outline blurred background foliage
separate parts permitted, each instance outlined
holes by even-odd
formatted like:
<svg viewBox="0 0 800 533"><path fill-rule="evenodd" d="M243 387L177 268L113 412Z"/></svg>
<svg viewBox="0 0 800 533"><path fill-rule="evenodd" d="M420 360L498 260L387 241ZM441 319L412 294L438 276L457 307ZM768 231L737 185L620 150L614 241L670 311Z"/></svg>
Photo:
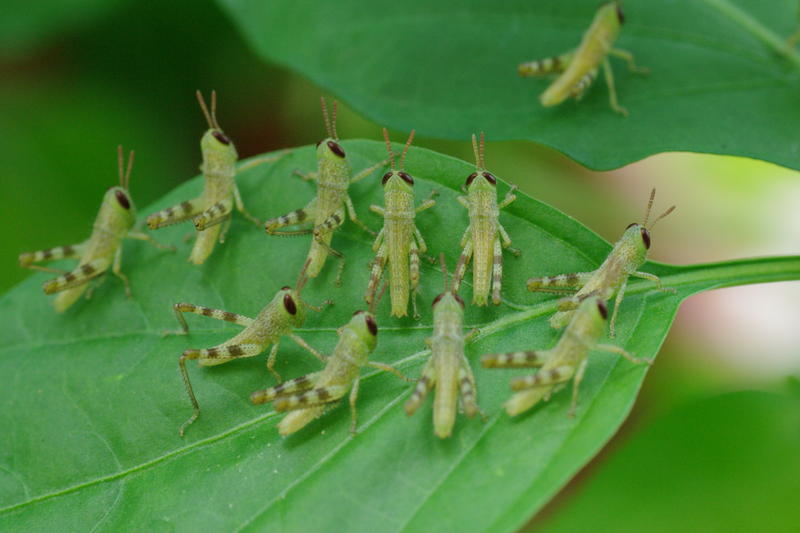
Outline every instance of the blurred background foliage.
<svg viewBox="0 0 800 533"><path fill-rule="evenodd" d="M27 275L15 262L19 252L78 242L88 235L104 189L116 182L116 144L137 150L131 193L142 208L196 172L204 121L193 98L195 89L220 92L219 118L243 157L318 141L323 132L317 101L323 92L304 79L260 62L214 3L133 1L7 0L10 9L0 16L0 96L1 226L0 289L5 290ZM689 528L698 531L798 531L800 508L794 498L800 488L800 385L786 376L800 375L800 287L796 282L720 290L693 297L683 306L630 419L609 446L526 527L531 531L669 531ZM612 172L591 172L552 150L524 142L489 143L487 165L498 175L578 219L612 242L627 224L642 217L649 188L658 187L657 206L678 205L677 212L655 230L651 258L679 264L760 255L797 253L800 240L800 177L797 172L754 160L694 154L661 154ZM341 105L339 130L344 137L380 138L380 126L364 120ZM469 144L418 138L414 143L470 160Z"/></svg>

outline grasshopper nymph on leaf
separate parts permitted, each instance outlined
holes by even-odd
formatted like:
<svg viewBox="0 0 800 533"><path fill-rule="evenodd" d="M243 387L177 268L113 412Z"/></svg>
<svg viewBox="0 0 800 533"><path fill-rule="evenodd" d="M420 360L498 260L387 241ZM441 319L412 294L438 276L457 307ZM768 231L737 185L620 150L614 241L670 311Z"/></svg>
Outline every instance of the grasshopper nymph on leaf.
<svg viewBox="0 0 800 533"><path fill-rule="evenodd" d="M292 331L304 323L308 307L318 312L331 302L327 301L318 307L312 306L301 298L301 292L308 278L305 273L307 261L294 289L287 286L280 289L272 300L253 318L226 311L199 306L187 303L176 303L173 307L182 330L167 333L188 334L188 326L182 313L189 312L237 324L246 328L238 334L217 346L205 349L186 349L179 359L179 366L186 390L194 410L193 415L179 428L182 437L186 428L198 418L200 411L188 374L186 366L186 360L196 359L201 366L211 366L225 363L238 358L255 356L263 352L267 346L272 345L267 364L268 369L280 383L282 379L274 369L281 337L288 336L300 346L325 363L326 358Z"/></svg>
<svg viewBox="0 0 800 533"><path fill-rule="evenodd" d="M463 410L469 418L480 412L476 397L476 382L469 362L464 354L465 344L477 331L465 337L463 330L464 300L448 286L446 266L443 253L440 258L445 283L444 291L433 300L433 336L425 341L432 353L422 370L421 376L411 396L405 404L404 409L409 416L414 414L432 388L436 388L433 406L433 417L434 433L441 438L447 438L452 434L459 398Z"/></svg>
<svg viewBox="0 0 800 533"><path fill-rule="evenodd" d="M27 268L63 274L43 284L45 294L59 293L53 303L56 311L63 312L73 304L87 289L91 280L103 274L111 267L113 273L124 282L126 295L131 297L131 291L127 276L121 271L122 249L122 240L126 237L147 241L159 248L172 250L172 247L159 244L147 234L132 230L136 217L136 212L129 190L130 176L134 159L134 151L130 152L126 171L124 167L122 146L117 146L119 185L110 188L105 194L90 237L82 243L33 252L24 253L19 256L20 265ZM34 264L43 261L57 260L64 258L79 258L78 268L66 272Z"/></svg>
<svg viewBox="0 0 800 533"><path fill-rule="evenodd" d="M349 185L362 180L368 176L377 168L386 164L386 160L380 162L351 177L351 169L344 150L339 141L336 129L336 114L337 104L334 100L332 117L328 116L327 109L324 98L320 98L323 116L328 136L317 143L316 155L318 166L318 172L309 174L299 174L303 180L317 180L317 195L305 207L266 221L265 230L270 235L294 236L312 234L313 238L308 256L311 261L308 271L308 277L317 277L321 271L329 254L333 255L340 259L340 267L337 279L338 285L344 264L344 256L330 246L334 231L343 224L346 208L350 219L364 230L375 235L358 217L348 192ZM311 228L292 230L281 230L282 227L310 224Z"/></svg>
<svg viewBox="0 0 800 533"><path fill-rule="evenodd" d="M321 371L299 377L270 388L253 392L250 397L253 404L261 404L272 401L275 410L281 412L290 411L278 425L279 432L283 437L298 431L323 414L329 405L341 399L349 392L349 401L351 412L351 434L355 436L357 428L356 404L359 388L361 366L369 366L393 373L402 379L409 380L393 366L368 360L377 343L378 327L373 314L375 302L368 311L356 311L348 323L338 329L339 340L331 356L328 357L326 367Z"/></svg>
<svg viewBox="0 0 800 533"><path fill-rule="evenodd" d="M468 176L465 183L467 196L459 196L458 200L469 212L469 224L460 241L462 252L455 271L454 293L458 291L469 261L473 258L473 304L480 306L486 305L491 286L493 305L499 305L501 301L502 265L502 249L506 248L515 255L520 255L519 251L510 247L511 241L505 229L499 221L499 211L517 199L514 193L516 185L512 186L500 204L497 204L496 177L486 170L484 158L484 135L481 131L479 147L474 134L472 140L477 170Z"/></svg>
<svg viewBox="0 0 800 533"><path fill-rule="evenodd" d="M235 181L238 155L232 140L221 129L216 118L216 92L212 90L210 112L200 91L196 95L202 111L206 118L209 128L201 139L202 163L200 168L205 180L202 195L152 214L147 217L147 224L152 230L191 219L197 231L196 239L188 261L202 265L213 251L217 241L223 242L231 221L232 210L234 206L249 220L258 226L262 223L246 210ZM238 168L239 171L258 164L276 160L285 154L282 154L252 161Z"/></svg>
<svg viewBox="0 0 800 533"><path fill-rule="evenodd" d="M514 416L526 411L543 399L547 400L552 394L573 378L572 398L568 414L573 417L577 406L578 390L586 369L589 352L594 349L619 354L635 364L643 363L652 364L650 359L636 358L620 347L608 344L599 344L598 340L603 336L608 315L606 303L601 297L591 296L583 300L575 311L569 324L554 347L543 351L524 351L496 354L485 354L481 359L482 366L486 368L539 368L536 374L512 378L510 383L512 390L516 391L504 405L508 415Z"/></svg>
<svg viewBox="0 0 800 533"><path fill-rule="evenodd" d="M673 205L647 226L655 195L655 188L650 195L643 224L633 223L629 225L623 235L598 269L591 272L570 273L547 277L531 278L527 281L528 291L546 292L560 294L574 292L574 294L560 301L557 312L551 317L550 324L556 328L564 327L569 321L574 310L585 297L596 295L606 301L616 294L614 308L610 323L610 337L615 338L615 324L620 304L624 296L627 283L630 276L641 278L654 282L659 290L673 292L675 290L662 287L660 279L655 275L637 270L646 262L647 253L651 244L650 232L657 222L670 214L676 208Z"/></svg>
<svg viewBox="0 0 800 533"><path fill-rule="evenodd" d="M398 317L406 316L410 291L415 319L419 317L416 304L416 295L420 279L419 256L427 251L427 246L414 220L416 214L435 205L434 197L437 191L432 191L431 196L416 208L414 206L414 178L404 170L404 161L414 135L413 129L399 159L399 170L395 170L395 156L385 127L383 132L391 163L391 170L382 177L385 208L373 204L370 209L384 218L384 225L376 237L372 248L376 255L372 263L371 275L365 297L366 302L370 304L373 300L384 269L388 261L390 278L391 315Z"/></svg>
<svg viewBox="0 0 800 533"><path fill-rule="evenodd" d="M519 64L518 73L525 77L552 74L559 75L540 97L541 104L546 107L558 105L571 96L580 100L597 76L600 66L602 66L609 92L610 105L614 111L627 116L628 111L618 103L611 64L607 56L611 55L624 59L632 72L647 73L648 69L636 66L633 54L627 51L612 47L617 38L624 22L624 17L619 1L613 1L604 4L599 8L590 27L585 33L578 48L558 56Z"/></svg>

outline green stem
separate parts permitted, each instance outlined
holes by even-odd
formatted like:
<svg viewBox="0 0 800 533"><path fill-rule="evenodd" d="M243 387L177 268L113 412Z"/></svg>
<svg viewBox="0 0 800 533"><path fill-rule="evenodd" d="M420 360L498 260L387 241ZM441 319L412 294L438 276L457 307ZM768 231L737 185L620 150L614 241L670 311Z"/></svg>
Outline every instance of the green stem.
<svg viewBox="0 0 800 533"><path fill-rule="evenodd" d="M778 55L782 56L792 62L796 67L800 68L800 56L787 38L782 38L766 27L759 22L748 13L733 5L727 0L704 0L709 5L716 8L719 12L740 25L753 36L760 40L775 51Z"/></svg>

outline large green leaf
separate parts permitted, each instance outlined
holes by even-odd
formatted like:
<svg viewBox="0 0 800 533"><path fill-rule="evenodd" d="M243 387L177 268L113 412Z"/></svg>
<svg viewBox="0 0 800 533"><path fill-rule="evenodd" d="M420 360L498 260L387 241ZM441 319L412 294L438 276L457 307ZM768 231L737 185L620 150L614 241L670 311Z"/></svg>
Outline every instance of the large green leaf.
<svg viewBox="0 0 800 533"><path fill-rule="evenodd" d="M269 237L237 216L227 240L202 268L187 264L186 226L163 229L155 235L180 247L176 254L153 250L144 243L127 242L124 263L136 298L125 300L120 282L112 278L63 316L53 313L39 287L45 275L34 275L0 299L0 372L4 377L0 398L0 530L116 530L134 524L146 530L281 529L285 530L408 531L426 530L509 531L519 526L564 484L610 438L630 410L647 369L603 353L593 353L574 420L567 417L568 392L556 394L550 402L513 421L499 407L508 393L508 372L477 370L479 398L489 420L459 420L453 437L445 442L433 437L429 406L410 419L399 407L410 386L387 374L371 373L364 379L360 399L360 435L350 438L347 408L340 406L298 434L283 440L274 427L279 417L266 406L251 406L248 393L271 383L262 356L213 368L189 368L203 411L183 440L176 431L191 411L177 370L177 358L184 348L210 346L232 335L238 327L191 315L191 336L162 338L161 331L176 327L170 303L188 301L254 315L280 286L293 282L308 248L308 239ZM523 255L507 259L504 306L466 310L466 325L481 327L479 339L467 349L473 362L482 352L549 346L558 338L545 319L554 308L554 299L525 292L526 277L594 268L610 249L608 244L574 220L522 194L500 217ZM800 258L792 257L685 267L651 264L646 267L678 290L676 295L654 292L649 284L633 283L620 314L618 341L640 357L656 355L682 298L713 287L800 278ZM300 334L326 352L336 343L335 331L362 303L371 255L369 237L349 221L333 242L348 258L343 288L333 288L334 264L308 286L305 294L312 303L333 297L336 306L310 317ZM435 187L441 192L436 209L420 214L418 222L434 254L444 250L452 266L467 215L455 198L471 164L413 147L408 162L420 198ZM313 186L289 175L293 169L314 169L313 147L304 147L273 164L253 168L239 177L247 207L264 218L301 206L313 196ZM393 363L414 377L427 357L423 341L431 332L430 300L441 290L441 274L425 263L421 288L422 321L388 319L388 301L381 302L379 343L373 359ZM317 368L319 363L288 341L282 345L278 368L287 378ZM373 227L380 221L366 213L369 203L382 203L377 175L351 188L358 210ZM384 157L383 145L370 141L344 142L356 170ZM147 210L160 208L198 193L202 183L193 179Z"/></svg>
<svg viewBox="0 0 800 533"><path fill-rule="evenodd" d="M300 72L376 122L407 131L414 127L422 135L465 140L474 131L485 130L491 140L527 139L549 145L592 168L607 170L662 151L695 151L749 156L800 169L794 137L800 119L800 55L783 41L796 28L798 5L793 0L677 0L673 1L625 0L626 20L618 45L635 53L639 62L653 71L648 78L629 73L623 62L613 59L620 101L631 110L628 119L610 111L606 87L600 78L584 100L549 109L541 108L537 98L550 81L520 78L515 71L518 63L561 53L577 46L597 7L598 0L510 0L505 2L412 0L404 2L262 0L220 0L260 56Z"/></svg>

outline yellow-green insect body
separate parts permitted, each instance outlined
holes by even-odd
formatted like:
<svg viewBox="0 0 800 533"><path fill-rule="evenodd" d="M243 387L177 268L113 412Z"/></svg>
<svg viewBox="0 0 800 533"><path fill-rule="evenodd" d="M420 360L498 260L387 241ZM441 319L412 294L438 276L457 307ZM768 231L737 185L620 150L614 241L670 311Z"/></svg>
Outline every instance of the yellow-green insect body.
<svg viewBox="0 0 800 533"><path fill-rule="evenodd" d="M569 415L573 416L577 403L578 389L584 375L590 351L594 349L607 351L621 355L635 363L652 363L647 359L637 359L621 348L613 345L599 344L599 340L604 334L608 313L604 299L592 295L583 300L573 314L569 323L555 346L549 350L539 351L524 351L499 354L485 354L480 361L485 368L539 368L536 374L512 378L510 383L512 390L517 391L503 405L510 416L515 416L530 409L543 399L549 399L550 395L573 378L573 392Z"/></svg>
<svg viewBox="0 0 800 533"><path fill-rule="evenodd" d="M210 127L201 138L202 161L200 170L204 177L204 189L199 197L181 203L148 216L147 223L152 230L191 219L197 231L196 239L188 261L201 265L212 253L217 242L222 242L230 222L232 210L234 206L247 218L256 224L262 223L246 211L235 181L237 169L238 154L232 141L220 128L216 118L216 93L212 91L211 108L210 114L200 92L196 95Z"/></svg>
<svg viewBox="0 0 800 533"><path fill-rule="evenodd" d="M351 433L355 434L357 425L356 404L359 388L361 367L368 365L391 372L403 377L396 369L385 364L368 361L377 344L378 327L372 312L357 311L346 325L338 329L339 340L324 369L320 371L287 381L274 387L252 393L251 400L255 405L272 401L276 412L290 411L278 424L279 434L286 436L296 432L323 414L329 405L341 399L349 393L349 400L351 411Z"/></svg>
<svg viewBox="0 0 800 533"><path fill-rule="evenodd" d="M657 221L668 215L674 210L673 206L656 218L648 229L647 224L655 193L653 188L649 201L644 223L640 224L636 223L630 224L600 267L591 272L572 273L548 277L532 278L528 280L527 285L529 291L561 293L572 291L578 291L559 302L558 310L550 319L550 324L557 328L564 327L570 320L575 308L581 300L592 295L607 300L616 295L615 305L610 324L610 337L615 337L615 324L619 306L623 298L629 277L633 276L653 281L662 290L660 279L655 275L639 271L640 267L646 262L648 250L651 244L650 231Z"/></svg>
<svg viewBox="0 0 800 533"><path fill-rule="evenodd" d="M445 291L436 297L433 303L433 334L426 342L431 350L431 356L424 366L420 377L412 394L405 404L404 409L409 416L414 414L424 400L431 389L435 388L433 407L433 417L434 433L440 438L446 438L451 435L460 398L462 410L470 418L480 411L477 403L475 378L464 352L466 339L463 330L464 302L457 293L445 287Z"/></svg>
<svg viewBox="0 0 800 533"><path fill-rule="evenodd" d="M329 254L335 255L344 263L343 255L330 246L334 231L343 224L346 209L350 219L366 231L371 232L357 217L352 201L348 194L349 185L363 179L384 162L369 168L356 175L351 177L351 169L344 150L340 144L335 130L336 106L334 101L333 116L331 120L328 116L325 101L321 99L322 109L328 136L317 143L316 155L317 159L317 174L299 175L306 180L317 180L317 195L305 207L266 221L264 230L271 235L302 235L311 233L313 237L307 258L310 260L307 275L312 278L319 275ZM281 231L285 226L312 224L312 229Z"/></svg>
<svg viewBox="0 0 800 533"><path fill-rule="evenodd" d="M413 295L414 316L418 316L416 305L416 293L420 280L419 254L427 252L427 247L421 234L414 222L415 214L435 205L435 201L429 198L418 207L414 206L414 178L404 170L404 159L414 135L412 131L400 158L399 169L395 169L394 155L386 128L383 129L391 162L392 169L383 176L382 183L384 190L384 208L373 205L369 208L384 218L384 225L374 241L373 248L376 256L372 263L371 276L365 296L367 303L371 305L387 261L389 265L389 285L392 316L402 317L407 315L409 294Z"/></svg>
<svg viewBox="0 0 800 533"><path fill-rule="evenodd" d="M499 305L501 300L502 266L502 249L507 248L517 256L520 252L510 247L511 240L499 220L500 209L508 205L517 198L513 193L517 186L509 190L501 203L497 203L496 178L485 169L484 156L484 136L482 132L479 149L474 134L472 138L476 161L476 171L468 176L465 183L467 196L459 196L458 201L468 210L469 224L462 237L460 244L462 251L455 274L454 292L458 290L471 258L473 265L473 304L480 306L486 305L491 289L493 305Z"/></svg>
<svg viewBox="0 0 800 533"><path fill-rule="evenodd" d="M187 303L176 303L173 307L182 330L174 333L188 334L188 326L182 313L189 312L244 326L244 330L222 343L210 348L185 350L179 359L179 365L186 389L194 410L192 417L181 426L180 434L183 435L185 428L196 420L199 415L199 405L194 394L186 367L186 360L197 360L201 366L212 366L222 364L239 358L256 356L264 351L268 345L273 345L268 358L267 367L280 383L280 377L274 369L281 338L287 335L303 348L324 362L326 358L292 331L304 324L308 307L318 311L322 309L313 306L303 300L300 293L306 281L305 273L301 272L300 278L295 289L287 286L280 289L269 303L253 318L226 311L199 306Z"/></svg>
<svg viewBox="0 0 800 533"><path fill-rule="evenodd" d="M122 148L118 146L118 157L120 185L112 187L105 193L89 239L79 244L54 248L35 252L24 253L19 256L20 265L24 267L52 272L60 271L36 265L37 262L76 257L80 259L77 268L45 283L42 288L46 294L59 293L52 303L57 312L63 312L73 304L89 288L89 281L103 274L111 267L113 273L122 279L125 285L126 294L130 297L131 293L127 277L121 272L122 240L127 237L148 241L163 249L147 235L132 230L136 217L136 210L128 188L134 155L132 150L129 157L127 171L123 170L123 159Z"/></svg>
<svg viewBox="0 0 800 533"><path fill-rule="evenodd" d="M558 56L520 64L518 68L520 76L536 76L554 73L559 73L558 77L540 96L540 103L546 107L558 105L571 96L579 100L597 76L599 68L603 67L609 91L610 105L616 111L627 115L627 110L618 104L611 67L607 57L610 54L625 59L632 71L644 72L648 70L636 67L632 53L612 47L619 35L624 19L619 2L613 1L602 5L598 10L590 27L584 34L580 45L574 50Z"/></svg>

